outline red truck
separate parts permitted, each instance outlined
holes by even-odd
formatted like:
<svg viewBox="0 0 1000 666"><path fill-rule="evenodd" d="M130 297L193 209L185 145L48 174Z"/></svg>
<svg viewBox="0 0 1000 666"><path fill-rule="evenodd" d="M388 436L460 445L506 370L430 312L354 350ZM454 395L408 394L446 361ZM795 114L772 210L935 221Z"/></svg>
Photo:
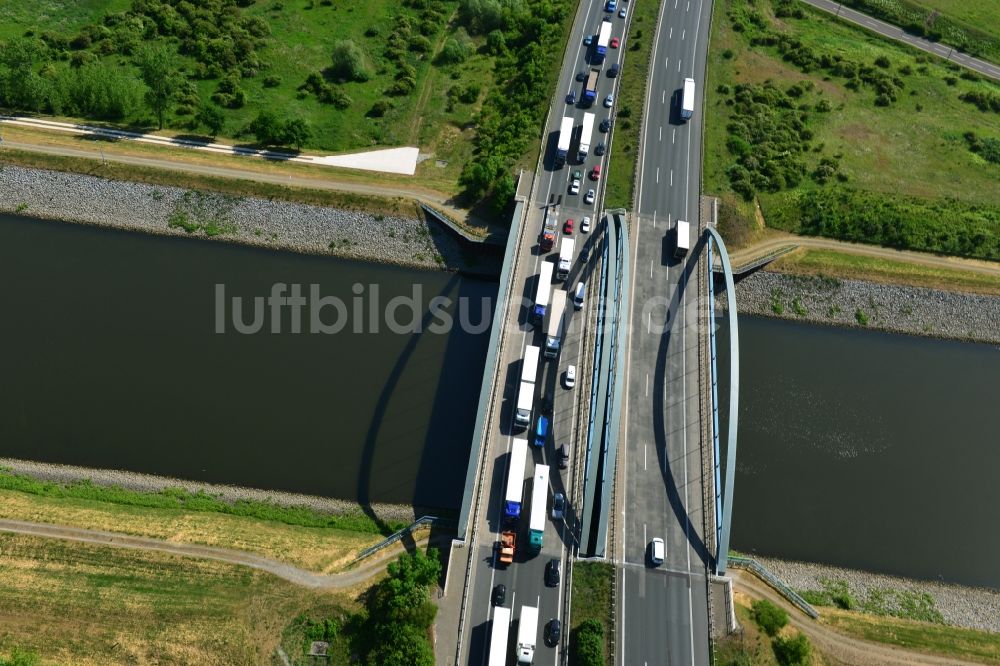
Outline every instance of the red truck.
<svg viewBox="0 0 1000 666"><path fill-rule="evenodd" d="M555 241L558 223L555 215L549 213L546 217L540 239L540 249L544 252L552 251Z"/></svg>

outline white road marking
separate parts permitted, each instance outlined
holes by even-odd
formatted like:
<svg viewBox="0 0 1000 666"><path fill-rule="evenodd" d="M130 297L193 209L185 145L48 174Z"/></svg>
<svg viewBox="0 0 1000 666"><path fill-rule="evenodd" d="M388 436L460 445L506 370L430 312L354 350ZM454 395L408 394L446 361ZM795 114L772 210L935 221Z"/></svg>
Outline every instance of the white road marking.
<svg viewBox="0 0 1000 666"><path fill-rule="evenodd" d="M672 38L672 27L671 27L669 32L668 39Z"/></svg>
<svg viewBox="0 0 1000 666"><path fill-rule="evenodd" d="M656 172L656 183L658 183L659 171L659 167L657 167Z"/></svg>
<svg viewBox="0 0 1000 666"><path fill-rule="evenodd" d="M665 89L662 93L661 99L661 103L665 104Z"/></svg>
<svg viewBox="0 0 1000 666"><path fill-rule="evenodd" d="M648 396L649 374L648 376L648 372L646 375L645 390L646 396Z"/></svg>
<svg viewBox="0 0 1000 666"><path fill-rule="evenodd" d="M670 185L672 188L673 184L673 171L671 168L670 175Z"/></svg>
<svg viewBox="0 0 1000 666"><path fill-rule="evenodd" d="M682 35L681 40L683 41L685 38L686 34L686 30L682 30Z"/></svg>
<svg viewBox="0 0 1000 666"><path fill-rule="evenodd" d="M647 468L648 454L648 445L644 444L644 470L648 469Z"/></svg>
<svg viewBox="0 0 1000 666"><path fill-rule="evenodd" d="M662 126L660 126L659 129L659 140L662 141Z"/></svg>
<svg viewBox="0 0 1000 666"><path fill-rule="evenodd" d="M680 72L681 70L681 62L679 59L678 63L678 67L677 71Z"/></svg>
<svg viewBox="0 0 1000 666"><path fill-rule="evenodd" d="M650 276L652 279L653 275L653 260L651 260L650 263Z"/></svg>
<svg viewBox="0 0 1000 666"><path fill-rule="evenodd" d="M676 144L676 129L675 127L672 131L672 143Z"/></svg>

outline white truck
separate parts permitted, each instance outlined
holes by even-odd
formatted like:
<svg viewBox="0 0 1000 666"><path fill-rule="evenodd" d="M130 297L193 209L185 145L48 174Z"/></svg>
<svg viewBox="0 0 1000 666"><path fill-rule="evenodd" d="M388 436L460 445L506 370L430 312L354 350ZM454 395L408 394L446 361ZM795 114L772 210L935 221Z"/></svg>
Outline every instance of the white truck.
<svg viewBox="0 0 1000 666"><path fill-rule="evenodd" d="M578 154L578 161L583 162L589 153L594 124L595 114L587 112L584 116L582 127L582 132L580 138Z"/></svg>
<svg viewBox="0 0 1000 666"><path fill-rule="evenodd" d="M554 358L558 357L560 350L564 327L564 317L567 298L567 294L565 290L559 289L552 294L552 300L546 332L544 355L547 358Z"/></svg>
<svg viewBox="0 0 1000 666"><path fill-rule="evenodd" d="M695 81L691 78L685 78L683 85L680 116L685 120L689 119L693 116L695 101Z"/></svg>
<svg viewBox="0 0 1000 666"><path fill-rule="evenodd" d="M684 257L688 252L690 248L690 225L687 221L678 220L675 231L676 235L674 257L679 258Z"/></svg>
<svg viewBox="0 0 1000 666"><path fill-rule="evenodd" d="M511 611L510 609L499 606L493 609L493 614L490 645L489 652L489 666L506 666L507 658L507 645Z"/></svg>
<svg viewBox="0 0 1000 666"><path fill-rule="evenodd" d="M532 664L533 660L538 626L538 607L522 606L519 620L519 624L517 640L517 663L521 665Z"/></svg>
<svg viewBox="0 0 1000 666"><path fill-rule="evenodd" d="M533 405L534 387L537 375L540 348L533 345L527 345L525 350L522 362L521 375L514 418L516 426L526 427L530 424Z"/></svg>
<svg viewBox="0 0 1000 666"><path fill-rule="evenodd" d="M549 466L541 464L536 464L534 470L534 476L532 492L532 504L529 519L529 550L535 554L542 550L547 513L547 507L549 472Z"/></svg>
<svg viewBox="0 0 1000 666"><path fill-rule="evenodd" d="M575 249L575 239L564 237L561 242L560 247L560 251L556 271L556 279L561 281L566 279L570 271L572 265Z"/></svg>
<svg viewBox="0 0 1000 666"><path fill-rule="evenodd" d="M574 126L574 118L567 116L562 119L560 131L557 146L557 150L555 158L555 166L560 167L564 165L570 145Z"/></svg>
<svg viewBox="0 0 1000 666"><path fill-rule="evenodd" d="M600 64L604 61L611 36L612 24L610 20L605 19L602 23L598 33L598 38L593 61L596 64Z"/></svg>

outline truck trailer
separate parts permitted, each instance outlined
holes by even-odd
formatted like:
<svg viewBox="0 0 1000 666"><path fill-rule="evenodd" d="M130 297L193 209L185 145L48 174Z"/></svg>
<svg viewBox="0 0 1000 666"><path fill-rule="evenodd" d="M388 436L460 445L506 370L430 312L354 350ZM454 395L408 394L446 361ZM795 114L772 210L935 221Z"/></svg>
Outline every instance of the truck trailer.
<svg viewBox="0 0 1000 666"><path fill-rule="evenodd" d="M594 124L595 114L587 112L584 116L579 144L578 155L578 161L583 162L589 153Z"/></svg>
<svg viewBox="0 0 1000 666"><path fill-rule="evenodd" d="M535 468L532 492L532 503L529 524L529 549L536 554L542 549L547 510L549 467L546 465L536 464Z"/></svg>
<svg viewBox="0 0 1000 666"><path fill-rule="evenodd" d="M541 251L548 252L553 248L557 232L558 221L554 214L548 213L545 219L540 237L539 243Z"/></svg>
<svg viewBox="0 0 1000 666"><path fill-rule="evenodd" d="M690 232L689 223L678 219L675 232L676 236L675 241L675 258L680 258L685 256L688 252L690 248Z"/></svg>
<svg viewBox="0 0 1000 666"><path fill-rule="evenodd" d="M602 23L598 33L598 39L593 60L594 64L600 64L604 62L609 44L611 35L612 25L611 21L605 19Z"/></svg>
<svg viewBox="0 0 1000 666"><path fill-rule="evenodd" d="M680 114L682 119L686 120L691 118L694 112L695 98L695 81L691 78L685 78L683 86L681 105L681 110Z"/></svg>
<svg viewBox="0 0 1000 666"><path fill-rule="evenodd" d="M587 78L583 93L582 102L586 105L592 105L596 99L597 93L597 85L600 75L600 70L596 68L592 68Z"/></svg>
<svg viewBox="0 0 1000 666"><path fill-rule="evenodd" d="M562 167L565 163L571 140L574 127L574 119L569 116L562 118L561 126L559 134L555 159L555 165L557 168Z"/></svg>
<svg viewBox="0 0 1000 666"><path fill-rule="evenodd" d="M493 609L490 646L489 651L489 666L506 666L507 658L507 646L509 631L511 611L510 609L499 606Z"/></svg>
<svg viewBox="0 0 1000 666"><path fill-rule="evenodd" d="M561 243L559 257L556 269L556 279L561 281L566 279L569 273L571 268L575 250L575 238L564 237Z"/></svg>
<svg viewBox="0 0 1000 666"><path fill-rule="evenodd" d="M524 476L528 446L527 440L523 438L515 438L512 443L511 455L508 470L508 475L504 507L504 517L507 524L514 523L520 518L523 497Z"/></svg>
<svg viewBox="0 0 1000 666"><path fill-rule="evenodd" d="M559 354L564 330L564 323L567 295L567 291L560 289L556 289L552 296L552 306L549 313L549 318L546 330L546 336L544 350L544 356L547 358L557 358Z"/></svg>
<svg viewBox="0 0 1000 666"><path fill-rule="evenodd" d="M539 324L543 322L546 314L549 303L552 290L552 279L554 266L552 262L547 261L543 261L541 265L532 312L531 318L534 323Z"/></svg>
<svg viewBox="0 0 1000 666"><path fill-rule="evenodd" d="M535 648L538 625L538 611L537 607L522 606L520 615L516 649L517 653L517 663L520 665L532 664Z"/></svg>

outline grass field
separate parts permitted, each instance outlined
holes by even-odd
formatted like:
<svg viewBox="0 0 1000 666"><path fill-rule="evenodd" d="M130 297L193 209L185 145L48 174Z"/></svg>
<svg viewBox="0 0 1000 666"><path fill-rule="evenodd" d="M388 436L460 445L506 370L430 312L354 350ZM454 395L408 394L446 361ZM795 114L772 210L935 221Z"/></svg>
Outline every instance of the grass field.
<svg viewBox="0 0 1000 666"><path fill-rule="evenodd" d="M113 663L158 664L245 664L268 663L283 630L300 609L334 597L307 592L272 576L243 567L154 553L0 533L0 652L10 652L15 646L38 653L44 664L103 665Z"/></svg>
<svg viewBox="0 0 1000 666"><path fill-rule="evenodd" d="M1000 634L970 630L962 628L895 618L869 615L824 607L820 620L839 632L861 639L890 644L924 653L933 653L988 663L1000 663Z"/></svg>
<svg viewBox="0 0 1000 666"><path fill-rule="evenodd" d="M602 624L604 629L606 663L610 663L610 640L613 624L610 614L613 607L612 601L612 579L615 569L609 564L597 562L579 562L573 565L572 588L573 600L570 631L570 636L575 637L576 630L587 620L596 620Z"/></svg>
<svg viewBox="0 0 1000 666"><path fill-rule="evenodd" d="M983 113L958 97L973 90L1000 94L1000 86L984 80L967 80L935 58L925 59L908 48L840 23L826 13L805 8L803 18L774 17L771 1L757 2L752 10L745 0L726 0L715 4L712 44L709 54L704 187L712 193L732 192L731 166L738 161L731 151L729 125L734 119L731 91L739 84L770 84L783 91L798 83L796 104L805 131L798 143L804 174L797 184L786 183L776 191L762 186L757 193L766 223L797 232L802 198L814 192L850 191L865 201L846 215L861 217L877 205L887 205L904 225L919 227L928 218L945 212L959 220L971 214L989 237L997 235L996 223L981 220L1000 216L1000 165L989 163L969 149L964 134L971 131L980 136L1000 137L1000 114ZM882 57L888 59L883 74L901 82L896 101L886 106L876 106L876 91L864 84L852 91L846 79L818 68L807 73L782 56L776 47L750 43L745 26L737 33L732 16L757 15L766 27L753 34L790 35L812 54L826 54L870 66ZM833 162L842 182L822 184L811 175L824 157ZM822 103L829 111L816 111Z"/></svg>
<svg viewBox="0 0 1000 666"><path fill-rule="evenodd" d="M822 249L806 249L797 250L776 260L770 267L781 272L804 275L814 275L897 284L906 284L937 289L953 290L996 295L1000 295L1000 278L989 275L959 270L951 270Z"/></svg>
<svg viewBox="0 0 1000 666"><path fill-rule="evenodd" d="M46 523L163 539L176 543L191 543L229 548L256 553L312 571L330 573L342 568L362 549L378 541L381 536L339 529L307 527L248 517L206 512L136 506L69 497L48 497L0 489L0 518Z"/></svg>
<svg viewBox="0 0 1000 666"><path fill-rule="evenodd" d="M391 0L375 0L361 4L296 0L292 2L257 2L240 11L243 17L262 19L271 31L257 52L264 69L254 76L237 77L247 102L241 108L221 108L226 122L220 136L237 137L262 109L276 109L283 118L299 118L308 122L314 133L303 149L322 153L346 151L383 145L419 145L424 152L433 152L436 159L422 166L422 176L448 181L452 189L463 164L471 154L475 115L492 82L494 57L478 50L485 38L474 38L448 24L454 17L458 3L453 0L435 0L434 7L422 11ZM30 6L19 0L0 0L0 40L21 36L31 30L37 35L50 31L72 39L84 26L101 23L105 15L128 10L132 4L127 0L86 1L46 0ZM334 45L341 40L351 40L362 49L371 77L365 82L348 81L337 84L350 101L346 109L318 101L317 95L298 92L310 74L325 71L331 64ZM399 16L410 18L413 32L430 40L430 53L406 50L405 63L413 68L415 87L408 95L384 95L397 78L397 67L384 53ZM470 54L463 63L453 65L431 64L447 37L456 35L470 45ZM208 104L223 77L196 78L192 74L196 60L183 54L179 59L203 104ZM449 101L448 92L452 87L463 88L474 85L482 89L473 102ZM145 108L124 121L141 128L153 128L153 117ZM130 58L115 54L98 56L100 61L134 70ZM168 113L167 127L184 130L191 116ZM369 113L378 100L388 100L392 107L381 118ZM65 62L55 61L55 68L68 67ZM96 43L89 52L98 53Z"/></svg>

